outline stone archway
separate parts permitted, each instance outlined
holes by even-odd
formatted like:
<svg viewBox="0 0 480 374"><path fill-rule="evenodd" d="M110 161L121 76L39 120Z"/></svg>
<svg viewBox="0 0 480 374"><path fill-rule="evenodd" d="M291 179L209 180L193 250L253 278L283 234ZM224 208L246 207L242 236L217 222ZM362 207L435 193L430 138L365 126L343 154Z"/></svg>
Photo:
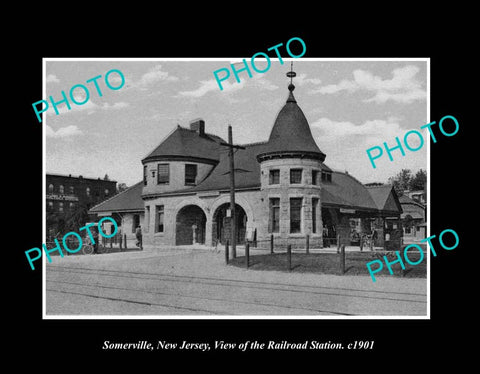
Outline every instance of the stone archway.
<svg viewBox="0 0 480 374"><path fill-rule="evenodd" d="M214 211L212 222L212 238L214 243L225 244L226 240L229 240L231 236L230 215L230 203L223 203ZM239 205L235 203L236 227L236 244L245 244L247 222L247 215L244 209Z"/></svg>
<svg viewBox="0 0 480 374"><path fill-rule="evenodd" d="M198 205L186 205L179 210L176 217L176 223L175 227L176 233L175 245L205 244L206 224L207 219L203 210Z"/></svg>

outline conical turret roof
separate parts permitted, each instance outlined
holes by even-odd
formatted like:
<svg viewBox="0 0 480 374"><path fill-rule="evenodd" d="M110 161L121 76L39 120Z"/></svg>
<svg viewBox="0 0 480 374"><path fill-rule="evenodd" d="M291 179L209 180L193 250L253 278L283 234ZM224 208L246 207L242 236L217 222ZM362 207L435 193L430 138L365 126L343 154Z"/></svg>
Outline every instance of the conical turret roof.
<svg viewBox="0 0 480 374"><path fill-rule="evenodd" d="M327 157L318 147L314 139L308 122L303 112L297 103L293 93L294 86L290 83L289 88L290 92L286 103L277 116L264 152L258 156L260 162L262 159L279 157L296 156L304 158L313 158L322 161Z"/></svg>

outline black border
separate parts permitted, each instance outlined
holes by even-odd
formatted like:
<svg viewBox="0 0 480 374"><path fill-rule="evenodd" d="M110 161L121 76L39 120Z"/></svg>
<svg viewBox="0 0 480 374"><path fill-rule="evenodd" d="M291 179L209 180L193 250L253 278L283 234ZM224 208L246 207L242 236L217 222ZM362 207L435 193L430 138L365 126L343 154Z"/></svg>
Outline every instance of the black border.
<svg viewBox="0 0 480 374"><path fill-rule="evenodd" d="M88 361L100 359L110 362L127 361L134 356L151 362L174 358L179 366L190 361L181 358L210 359L221 355L227 358L250 357L283 363L291 353L320 362L339 362L340 368L351 359L358 365L369 362L373 365L382 356L387 358L387 367L405 361L405 371L413 358L428 362L428 351L434 351L437 358L442 354L460 354L459 344L466 344L463 334L470 324L469 316L464 316L470 304L460 290L468 285L464 264L468 262L463 210L468 204L460 203L462 186L460 166L465 163L467 121L466 90L470 80L464 59L459 58L460 46L455 42L458 35L469 37L459 29L454 35L451 27L443 29L420 23L408 30L408 24L391 24L385 21L344 25L341 20L333 26L320 24L297 26L287 19L267 28L262 28L264 20L231 22L223 17L209 29L203 21L163 25L159 22L149 26L116 27L114 33L100 24L95 32L88 28L86 37L91 43L82 43L71 36L62 38L58 35L68 22L46 26L42 34L51 36L48 42L42 40L37 43L19 38L18 45L28 45L22 56L21 90L15 101L19 106L10 125L20 132L15 143L16 155L22 154L21 162L15 157L5 160L13 164L19 202L18 210L22 212L14 229L14 263L5 262L11 271L12 289L6 322L12 320L15 331L11 347L30 347L30 357L68 357L75 355L76 366L80 365L78 351ZM42 169L41 128L30 106L42 96L42 57L202 57L249 56L295 36L301 37L307 45L306 57L429 57L431 70L431 121L437 121L445 115L454 115L460 123L460 133L450 138L438 136L438 144L431 144L431 234L438 234L448 227L459 233L461 245L453 251L438 250L438 258L432 258L431 273L431 320L137 320L42 320L41 270L31 271L25 259L24 250L40 245L42 238ZM145 352L105 351L101 349L104 340L136 341L160 339L177 341L186 340L225 340L239 343L248 340L286 340L290 341L323 340L347 343L354 340L375 340L375 348L369 351L300 351L196 352L163 351Z"/></svg>

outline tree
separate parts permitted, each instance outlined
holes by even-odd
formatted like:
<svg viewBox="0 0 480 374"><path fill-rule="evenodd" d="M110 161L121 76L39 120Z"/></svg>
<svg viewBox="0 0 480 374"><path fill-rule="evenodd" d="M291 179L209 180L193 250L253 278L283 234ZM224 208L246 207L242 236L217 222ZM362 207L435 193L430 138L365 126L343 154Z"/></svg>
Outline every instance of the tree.
<svg viewBox="0 0 480 374"><path fill-rule="evenodd" d="M410 191L411 190L425 190L426 188L427 180L427 176L426 172L422 169L421 169L411 178L409 186Z"/></svg>
<svg viewBox="0 0 480 374"><path fill-rule="evenodd" d="M118 183L117 188L117 193L119 193L126 190L128 188L126 184L127 183Z"/></svg>
<svg viewBox="0 0 480 374"><path fill-rule="evenodd" d="M403 195L405 190L409 190L410 188L410 182L412 178L412 174L410 169L403 169L393 177L388 178L388 183L392 184L394 189L398 196L402 196Z"/></svg>
<svg viewBox="0 0 480 374"><path fill-rule="evenodd" d="M73 231L78 232L80 228L84 226L87 221L88 223L89 217L88 212L89 208L87 204L78 204L75 209L68 212L65 218L65 229L69 231Z"/></svg>

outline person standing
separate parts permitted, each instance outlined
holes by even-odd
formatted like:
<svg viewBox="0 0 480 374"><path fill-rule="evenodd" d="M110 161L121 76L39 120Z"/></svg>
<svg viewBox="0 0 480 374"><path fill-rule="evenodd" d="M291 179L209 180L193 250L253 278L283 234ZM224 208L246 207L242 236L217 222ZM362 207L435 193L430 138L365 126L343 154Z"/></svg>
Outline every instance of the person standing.
<svg viewBox="0 0 480 374"><path fill-rule="evenodd" d="M135 233L137 241L136 245L142 249L143 249L142 242L142 232L140 224L139 226L137 226Z"/></svg>

